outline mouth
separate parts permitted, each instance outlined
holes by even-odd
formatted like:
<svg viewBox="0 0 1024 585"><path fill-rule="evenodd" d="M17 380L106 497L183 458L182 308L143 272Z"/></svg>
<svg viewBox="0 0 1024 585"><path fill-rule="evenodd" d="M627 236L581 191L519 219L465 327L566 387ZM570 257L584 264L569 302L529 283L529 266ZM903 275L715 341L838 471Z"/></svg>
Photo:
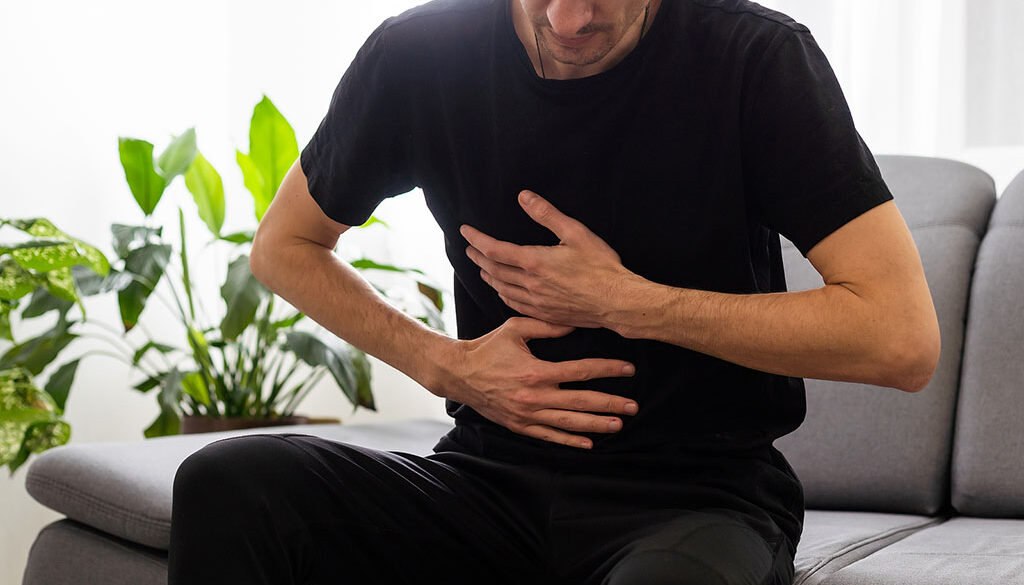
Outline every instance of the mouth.
<svg viewBox="0 0 1024 585"><path fill-rule="evenodd" d="M552 38L559 44L568 48L578 48L587 44L597 33L591 33L583 36L575 37L563 37L553 32L550 28L548 31Z"/></svg>

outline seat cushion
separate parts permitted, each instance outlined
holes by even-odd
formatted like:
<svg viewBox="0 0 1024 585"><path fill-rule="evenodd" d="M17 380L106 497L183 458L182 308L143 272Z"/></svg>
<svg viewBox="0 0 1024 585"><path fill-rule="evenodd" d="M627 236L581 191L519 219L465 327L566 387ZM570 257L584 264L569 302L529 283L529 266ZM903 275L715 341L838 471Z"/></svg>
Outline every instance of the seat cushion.
<svg viewBox="0 0 1024 585"><path fill-rule="evenodd" d="M22 585L80 585L84 583L111 585L167 585L167 551L148 548L104 533L74 521L65 519L49 524L41 530L31 548L23 579Z"/></svg>
<svg viewBox="0 0 1024 585"><path fill-rule="evenodd" d="M929 385L917 394L865 384L806 379L807 415L801 428L775 442L803 482L807 508L937 515L948 502L949 468L953 438L953 423L959 385L964 323L975 256L996 197L991 177L975 167L949 160L899 156L879 156L878 164L919 250L940 325L942 349L937 369ZM796 248L786 244L783 251L788 290L802 290L822 287L822 278Z"/></svg>
<svg viewBox="0 0 1024 585"><path fill-rule="evenodd" d="M973 281L966 334L952 470L952 504L962 515L1024 518L1024 361L1024 172L1007 187L996 205L988 232L980 247Z"/></svg>
<svg viewBox="0 0 1024 585"><path fill-rule="evenodd" d="M121 538L152 548L167 550L169 541L173 480L178 467L187 456L211 442L226 437L258 433L292 432L309 434L383 450L393 450L423 455L428 454L441 436L451 428L451 423L424 420L360 425L303 425L165 437L133 442L77 444L60 447L46 452L33 462L26 477L26 489L36 500L76 521Z"/></svg>
<svg viewBox="0 0 1024 585"><path fill-rule="evenodd" d="M837 571L824 582L829 585L1024 585L1024 520L957 517L946 522L915 533L900 541Z"/></svg>
<svg viewBox="0 0 1024 585"><path fill-rule="evenodd" d="M876 551L905 538L917 531L939 523L943 519L921 516L876 513L808 510L805 515L804 531L794 560L795 570L794 585L818 585L836 571L859 560Z"/></svg>

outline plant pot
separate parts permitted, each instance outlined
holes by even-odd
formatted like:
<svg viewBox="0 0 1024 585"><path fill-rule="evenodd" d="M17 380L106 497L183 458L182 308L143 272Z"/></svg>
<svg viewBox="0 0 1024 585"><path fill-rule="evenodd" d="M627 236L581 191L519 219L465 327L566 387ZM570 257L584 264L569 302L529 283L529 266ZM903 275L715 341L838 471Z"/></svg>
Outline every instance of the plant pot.
<svg viewBox="0 0 1024 585"><path fill-rule="evenodd" d="M181 418L180 433L185 434L190 434L267 427L305 424L310 421L309 417L298 415L285 417L263 418L233 417L226 417L222 418L206 416L196 416L186 415Z"/></svg>

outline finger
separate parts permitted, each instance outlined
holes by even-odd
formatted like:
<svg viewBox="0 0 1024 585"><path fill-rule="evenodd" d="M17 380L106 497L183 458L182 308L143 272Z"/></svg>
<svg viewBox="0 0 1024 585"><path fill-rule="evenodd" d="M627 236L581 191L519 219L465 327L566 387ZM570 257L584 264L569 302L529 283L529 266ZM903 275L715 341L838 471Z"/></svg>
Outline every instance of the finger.
<svg viewBox="0 0 1024 585"><path fill-rule="evenodd" d="M520 205L533 220L550 230L562 241L570 240L582 229L587 229L581 222L564 214L544 198L529 190L525 190L520 193L519 198Z"/></svg>
<svg viewBox="0 0 1024 585"><path fill-rule="evenodd" d="M503 281L481 269L481 279L490 286L505 300L507 299L516 302L525 303L529 303L531 299L529 291L521 287Z"/></svg>
<svg viewBox="0 0 1024 585"><path fill-rule="evenodd" d="M538 406L556 409L595 413L604 413L626 415L632 416L638 412L638 406L635 401L624 397L605 393L587 390L570 390L560 389L560 390L544 394L538 401Z"/></svg>
<svg viewBox="0 0 1024 585"><path fill-rule="evenodd" d="M628 361L599 358L586 358L586 359L557 362L552 363L549 370L551 377L559 382L570 382L591 380L598 378L627 377L635 374L635 366Z"/></svg>
<svg viewBox="0 0 1024 585"><path fill-rule="evenodd" d="M592 447L592 442L585 437L570 434L548 426L537 424L533 424L525 427L520 433L535 438L551 442L579 448L588 449Z"/></svg>
<svg viewBox="0 0 1024 585"><path fill-rule="evenodd" d="M489 259L511 266L522 268L529 261L530 247L521 246L494 238L468 225L463 224L460 228L460 232L471 245Z"/></svg>
<svg viewBox="0 0 1024 585"><path fill-rule="evenodd" d="M514 317L505 322L509 326L515 334L525 341L541 338L553 338L562 337L568 334L576 328L569 326L557 325L536 319L525 317Z"/></svg>
<svg viewBox="0 0 1024 585"><path fill-rule="evenodd" d="M601 416L575 411L549 409L535 412L531 416L537 422L556 429L573 432L604 433L613 433L622 429L622 422L619 418Z"/></svg>
<svg viewBox="0 0 1024 585"><path fill-rule="evenodd" d="M525 271L519 268L491 260L474 247L471 246L467 248L467 256L478 266L491 275L502 281L519 286L523 286L528 277Z"/></svg>

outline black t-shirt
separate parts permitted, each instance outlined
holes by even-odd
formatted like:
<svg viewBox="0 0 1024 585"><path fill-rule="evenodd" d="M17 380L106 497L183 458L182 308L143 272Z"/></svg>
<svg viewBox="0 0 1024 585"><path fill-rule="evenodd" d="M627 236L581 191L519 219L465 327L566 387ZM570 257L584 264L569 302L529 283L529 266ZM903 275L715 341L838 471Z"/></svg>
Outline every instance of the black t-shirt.
<svg viewBox="0 0 1024 585"><path fill-rule="evenodd" d="M531 189L582 222L618 252L626 268L650 280L667 285L731 293L751 294L786 291L778 233L786 236L804 255L821 239L865 211L892 198L866 145L858 134L833 71L807 28L786 16L743 0L664 0L646 35L630 54L609 71L576 80L549 80L538 77L512 26L509 0L437 0L385 21L366 42L336 88L327 114L300 157L310 192L328 217L347 225L361 225L382 199L420 187L444 234L447 253L454 268L458 337L469 340L487 333L518 314L503 303L467 257L459 226L467 223L495 237L520 244L556 244L556 237L527 216L516 201L521 189ZM800 426L806 412L803 379L768 374L664 342L626 339L607 329L578 329L564 338L529 342L536 357L556 361L593 357L620 358L635 363L637 375L562 386L592 389L636 399L641 409L615 434L592 434L594 449L587 451L529 438L492 423L467 406L449 400L447 407L457 426L435 449L464 450L513 461L559 465L606 465L619 460L670 463L690 450L733 445L765 445Z"/></svg>

